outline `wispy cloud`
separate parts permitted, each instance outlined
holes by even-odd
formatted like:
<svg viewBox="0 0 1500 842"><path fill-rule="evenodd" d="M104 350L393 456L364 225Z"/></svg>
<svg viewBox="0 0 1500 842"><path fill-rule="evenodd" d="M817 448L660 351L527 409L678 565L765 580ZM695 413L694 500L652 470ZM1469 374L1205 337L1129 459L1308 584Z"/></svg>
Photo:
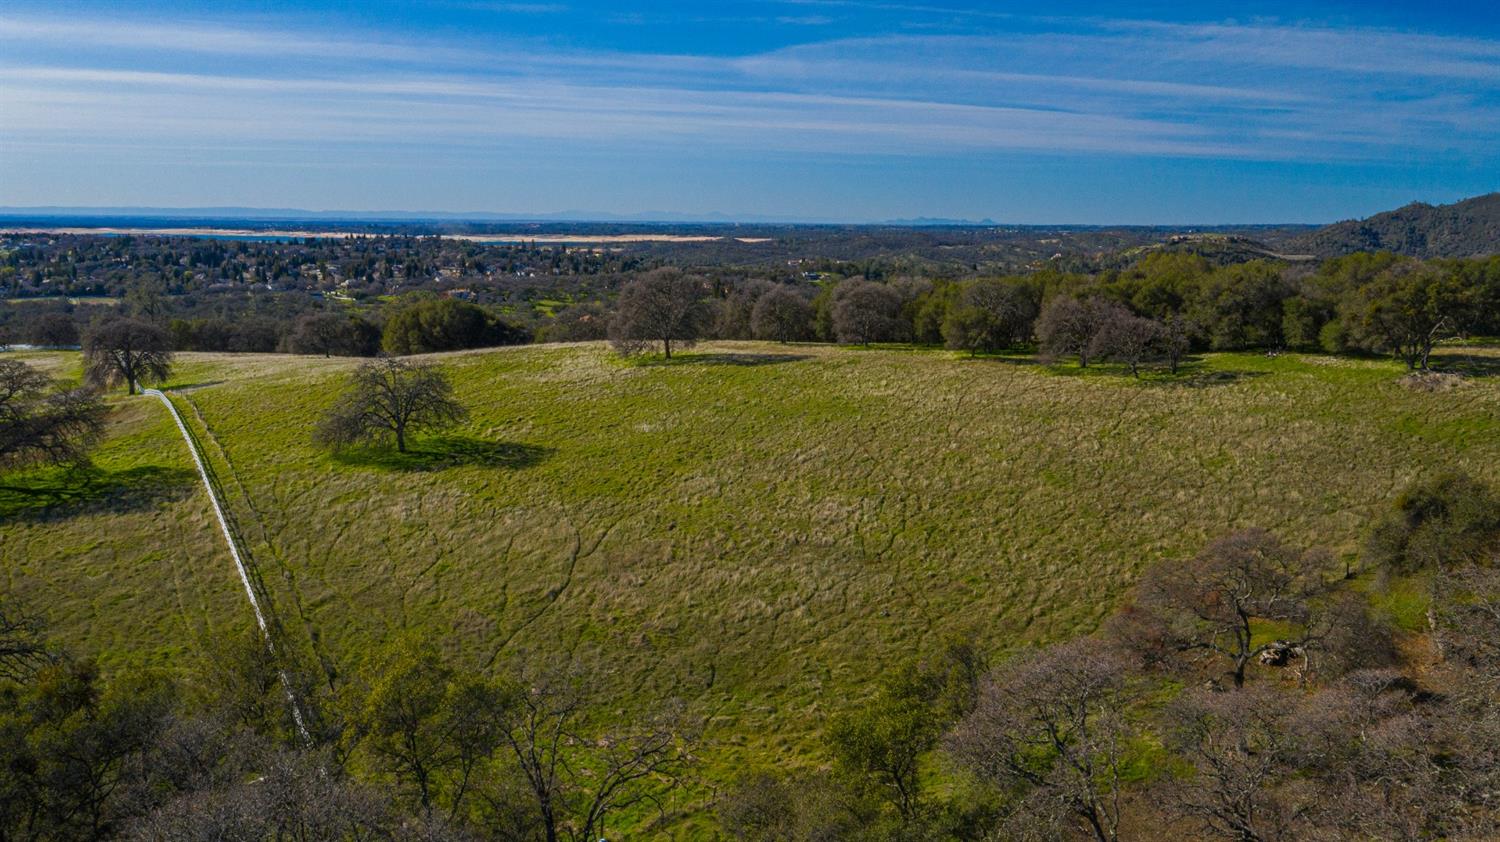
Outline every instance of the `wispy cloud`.
<svg viewBox="0 0 1500 842"><path fill-rule="evenodd" d="M251 137L262 143L423 141L437 146L535 137L572 143L703 144L736 149L781 149L835 155L1007 150L1289 160L1369 159L1433 148L1473 152L1500 144L1500 43L1491 40L1307 27L1094 20L994 34L852 37L734 56L563 49L536 40L501 44L429 42L383 33L335 37L260 27L0 16L0 45L10 45L0 75L5 136L17 140L114 138L123 145ZM286 57L277 71L206 72L202 63L212 57ZM490 9L547 15L565 8L551 3L483 3ZM835 0L779 3L784 8L828 9L856 5ZM890 3L888 10L944 14L961 10ZM828 20L820 11L797 22L817 27Z"/></svg>

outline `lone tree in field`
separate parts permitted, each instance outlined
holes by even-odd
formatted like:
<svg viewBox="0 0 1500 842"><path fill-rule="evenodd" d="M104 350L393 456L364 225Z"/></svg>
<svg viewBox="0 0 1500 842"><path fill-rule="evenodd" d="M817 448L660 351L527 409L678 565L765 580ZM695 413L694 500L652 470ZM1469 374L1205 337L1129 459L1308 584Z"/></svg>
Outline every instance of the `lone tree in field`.
<svg viewBox="0 0 1500 842"><path fill-rule="evenodd" d="M106 387L126 384L130 394L135 394L137 385L144 381L160 382L170 375L173 358L171 338L167 332L152 324L134 319L120 318L105 322L88 331L83 344L86 374L89 382Z"/></svg>
<svg viewBox="0 0 1500 842"><path fill-rule="evenodd" d="M784 285L776 285L765 292L756 302L751 313L751 328L756 338L784 343L808 339L811 334L814 313L810 303L801 295Z"/></svg>
<svg viewBox="0 0 1500 842"><path fill-rule="evenodd" d="M464 421L468 411L453 398L451 383L437 367L391 358L364 362L350 375L345 393L319 424L314 434L315 442L336 450L359 443L382 444L394 439L399 452L406 452L407 436L417 431L446 429Z"/></svg>
<svg viewBox="0 0 1500 842"><path fill-rule="evenodd" d="M643 353L656 343L661 343L665 357L670 360L674 341L681 347L691 347L704 332L710 316L708 307L703 302L703 282L699 277L687 275L676 269L658 269L627 284L621 291L609 332L611 341L617 352L626 355Z"/></svg>
<svg viewBox="0 0 1500 842"><path fill-rule="evenodd" d="M87 451L100 437L105 411L103 405L90 391L57 389L49 377L24 363L14 360L0 360L0 472L45 465L77 465L85 462Z"/></svg>

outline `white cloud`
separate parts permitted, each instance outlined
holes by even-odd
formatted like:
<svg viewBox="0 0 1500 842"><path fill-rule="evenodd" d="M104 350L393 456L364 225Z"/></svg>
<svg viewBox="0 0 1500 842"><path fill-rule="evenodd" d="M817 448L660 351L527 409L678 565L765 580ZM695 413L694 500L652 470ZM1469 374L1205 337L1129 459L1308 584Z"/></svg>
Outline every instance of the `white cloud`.
<svg viewBox="0 0 1500 842"><path fill-rule="evenodd" d="M209 144L250 137L263 144L405 142L417 137L435 147L538 138L575 143L696 143L739 149L779 149L833 154L1005 150L1316 160L1373 158L1395 150L1492 148L1500 138L1500 108L1494 93L1500 42L1377 31L1106 21L983 36L896 36L837 40L746 56L668 55L555 49L537 43L453 46L381 36L326 37L254 27L0 17L0 43L28 56L0 66L0 100L12 140L115 138L121 145L191 141ZM253 74L203 72L206 56L288 57Z"/></svg>

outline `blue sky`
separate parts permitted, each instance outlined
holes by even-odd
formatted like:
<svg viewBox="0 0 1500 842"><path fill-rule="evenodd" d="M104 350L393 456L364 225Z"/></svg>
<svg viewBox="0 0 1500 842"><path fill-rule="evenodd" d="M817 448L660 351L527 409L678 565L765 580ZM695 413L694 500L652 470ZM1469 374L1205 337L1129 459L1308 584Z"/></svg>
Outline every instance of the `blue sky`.
<svg viewBox="0 0 1500 842"><path fill-rule="evenodd" d="M90 2L8 0L0 9L0 205L297 207L310 209L650 213L861 221L930 215L1034 223L1320 222L1369 214L1414 200L1443 202L1500 189L1500 13L1493 3L1193 3L1066 2L1043 4L965 3L957 0L696 2L261 0Z"/></svg>

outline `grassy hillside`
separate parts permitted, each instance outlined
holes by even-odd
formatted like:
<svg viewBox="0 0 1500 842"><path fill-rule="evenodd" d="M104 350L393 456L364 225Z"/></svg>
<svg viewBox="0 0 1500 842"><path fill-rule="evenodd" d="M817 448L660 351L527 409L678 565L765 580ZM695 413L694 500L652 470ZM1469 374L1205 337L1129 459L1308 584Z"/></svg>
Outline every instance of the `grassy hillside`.
<svg viewBox="0 0 1500 842"><path fill-rule="evenodd" d="M206 444L275 606L295 642L340 671L355 668L374 646L406 629L432 636L472 665L566 651L597 666L620 714L676 696L711 722L702 754L711 779L751 764L815 762L822 719L893 662L934 649L947 633L974 632L999 650L1092 629L1144 565L1238 526L1263 525L1294 541L1352 551L1368 518L1412 479L1456 467L1500 481L1500 379L1476 377L1444 393L1407 389L1393 364L1309 356L1210 355L1181 377L1133 381L1116 373L1043 368L1024 358L970 360L941 352L721 344L664 364L619 362L601 346L543 346L442 356L473 421L403 460L367 452L331 457L310 446L309 429L354 361L306 358L185 355L176 377L177 403ZM122 398L98 461L124 484L103 499L38 510L0 496L0 575L34 605L46 606L58 636L110 663L188 663L210 651L206 640L250 623L231 567L167 414L151 400Z"/></svg>

